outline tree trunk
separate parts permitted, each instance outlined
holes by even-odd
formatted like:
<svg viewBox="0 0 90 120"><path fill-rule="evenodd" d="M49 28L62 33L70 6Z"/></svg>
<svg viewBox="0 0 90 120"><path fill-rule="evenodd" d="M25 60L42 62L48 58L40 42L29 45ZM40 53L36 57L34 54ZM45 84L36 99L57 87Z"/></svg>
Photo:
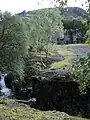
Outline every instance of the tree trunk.
<svg viewBox="0 0 90 120"><path fill-rule="evenodd" d="M43 62L41 52L40 53L40 59L41 63L45 68L46 66Z"/></svg>

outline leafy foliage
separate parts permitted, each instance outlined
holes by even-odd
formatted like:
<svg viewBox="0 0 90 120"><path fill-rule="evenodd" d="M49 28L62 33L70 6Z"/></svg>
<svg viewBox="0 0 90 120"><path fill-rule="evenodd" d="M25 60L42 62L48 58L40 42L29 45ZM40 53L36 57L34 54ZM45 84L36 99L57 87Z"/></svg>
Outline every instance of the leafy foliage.
<svg viewBox="0 0 90 120"><path fill-rule="evenodd" d="M86 35L87 35L87 38L86 43L90 44L90 27L89 26L89 30L88 28ZM90 23L88 24L90 25Z"/></svg>
<svg viewBox="0 0 90 120"><path fill-rule="evenodd" d="M6 12L4 13L0 12L0 71L7 73L13 74L15 81L13 82L17 83L19 81L23 80L24 76L24 71L25 63L24 59L28 54L28 49L29 51L29 55L31 55L31 51L35 52L39 52L41 56L41 53L42 51L46 53L46 57L47 57L49 46L47 45L53 41L57 36L62 37L63 35L63 26L61 20L60 13L57 8L56 10L50 9L42 9L44 10L34 11L30 14L30 17L20 18L20 17L16 15L12 16L10 13Z"/></svg>
<svg viewBox="0 0 90 120"><path fill-rule="evenodd" d="M0 25L0 71L8 73L12 72L14 75L15 76L19 76L14 79L18 79L21 80L23 79L24 71L23 72L24 68L24 63L23 58L28 52L28 43L27 34L25 32L25 25L22 19L17 16L12 16L7 12L3 13L0 13L0 20L1 18Z"/></svg>
<svg viewBox="0 0 90 120"><path fill-rule="evenodd" d="M41 9L43 10L34 11L31 13L30 14L30 18L28 19L29 21L27 22L30 29L29 30L29 37L33 44L32 47L34 47L34 50L36 47L36 51L46 51L47 48L48 50L48 43L52 42L52 40L54 40L57 36L62 37L63 37L63 26L61 20L60 13L58 9L54 10L55 9ZM25 20L26 22L26 17Z"/></svg>
<svg viewBox="0 0 90 120"><path fill-rule="evenodd" d="M87 38L86 43L90 44L90 38Z"/></svg>
<svg viewBox="0 0 90 120"><path fill-rule="evenodd" d="M65 29L74 29L72 30L79 29L83 29L81 30L86 31L88 28L87 21L80 19L82 20L63 20L63 24Z"/></svg>
<svg viewBox="0 0 90 120"><path fill-rule="evenodd" d="M81 20L83 19L79 20L64 20L62 21L64 26L64 29L66 29L70 35L72 39L72 36L73 38L72 34L77 32L80 31L81 31L81 37L79 34L78 38L79 36L80 38L85 36L86 33L88 29L89 28L86 20Z"/></svg>
<svg viewBox="0 0 90 120"><path fill-rule="evenodd" d="M30 17L26 18L23 19L26 25L27 25L28 31L29 43L31 49L29 53L31 57L31 50L32 48L32 54L35 53L40 54L40 57L41 61L40 66L37 67L39 67L43 65L44 66L46 65L43 62L42 57L43 53L45 53L46 61L48 56L48 55L50 52L50 47L49 45L54 43L56 42L54 42L57 37L61 37L62 39L63 35L63 25L61 21L60 12L58 9L41 9L43 10L34 11L30 12ZM37 68L35 67L33 66L33 68Z"/></svg>
<svg viewBox="0 0 90 120"><path fill-rule="evenodd" d="M73 71L76 82L78 82L80 86L80 89L81 93L86 93L87 92L87 88L90 88L90 54L88 57L84 57L80 59L77 63L72 66L72 71Z"/></svg>

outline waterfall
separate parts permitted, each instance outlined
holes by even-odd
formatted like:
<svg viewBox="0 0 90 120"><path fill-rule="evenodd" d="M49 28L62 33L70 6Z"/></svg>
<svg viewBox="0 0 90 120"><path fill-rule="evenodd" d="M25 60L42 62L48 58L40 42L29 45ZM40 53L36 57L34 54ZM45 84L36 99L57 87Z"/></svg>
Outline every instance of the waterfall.
<svg viewBox="0 0 90 120"><path fill-rule="evenodd" d="M7 88L5 84L5 78L6 74L1 74L0 77L0 98L3 98L11 96L11 89Z"/></svg>
<svg viewBox="0 0 90 120"><path fill-rule="evenodd" d="M0 77L0 86L1 90L5 88L6 88L5 81L4 82L5 75L3 73Z"/></svg>

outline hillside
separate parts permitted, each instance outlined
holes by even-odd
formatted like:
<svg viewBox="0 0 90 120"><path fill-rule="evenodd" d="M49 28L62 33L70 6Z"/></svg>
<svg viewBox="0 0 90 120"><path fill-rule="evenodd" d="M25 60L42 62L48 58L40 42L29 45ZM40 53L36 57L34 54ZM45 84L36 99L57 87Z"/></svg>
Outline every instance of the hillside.
<svg viewBox="0 0 90 120"><path fill-rule="evenodd" d="M67 7L63 9L61 13L65 20L66 19L81 19L79 18L87 19L88 18L87 13L86 11L81 8L77 7ZM22 11L22 12L17 14L22 17L27 17L31 15L33 13L37 13L35 12L40 11L48 9L48 10L51 9L58 9L56 8L46 8L44 9L36 10L25 12L27 11Z"/></svg>
<svg viewBox="0 0 90 120"><path fill-rule="evenodd" d="M65 19L81 19L79 18L87 19L88 17L86 11L81 8L77 7L66 7L68 8L64 8L62 11L62 15L63 15Z"/></svg>

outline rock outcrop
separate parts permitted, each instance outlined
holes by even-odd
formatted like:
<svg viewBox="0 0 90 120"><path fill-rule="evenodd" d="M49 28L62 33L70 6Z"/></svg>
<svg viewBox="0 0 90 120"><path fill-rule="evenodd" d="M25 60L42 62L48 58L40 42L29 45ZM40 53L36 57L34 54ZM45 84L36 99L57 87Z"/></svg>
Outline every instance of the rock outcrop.
<svg viewBox="0 0 90 120"><path fill-rule="evenodd" d="M65 18L72 19L70 18L75 19L82 19L80 18L87 19L88 17L88 16L85 10L81 8L77 7L67 7L63 9L62 14L62 16L63 14Z"/></svg>

